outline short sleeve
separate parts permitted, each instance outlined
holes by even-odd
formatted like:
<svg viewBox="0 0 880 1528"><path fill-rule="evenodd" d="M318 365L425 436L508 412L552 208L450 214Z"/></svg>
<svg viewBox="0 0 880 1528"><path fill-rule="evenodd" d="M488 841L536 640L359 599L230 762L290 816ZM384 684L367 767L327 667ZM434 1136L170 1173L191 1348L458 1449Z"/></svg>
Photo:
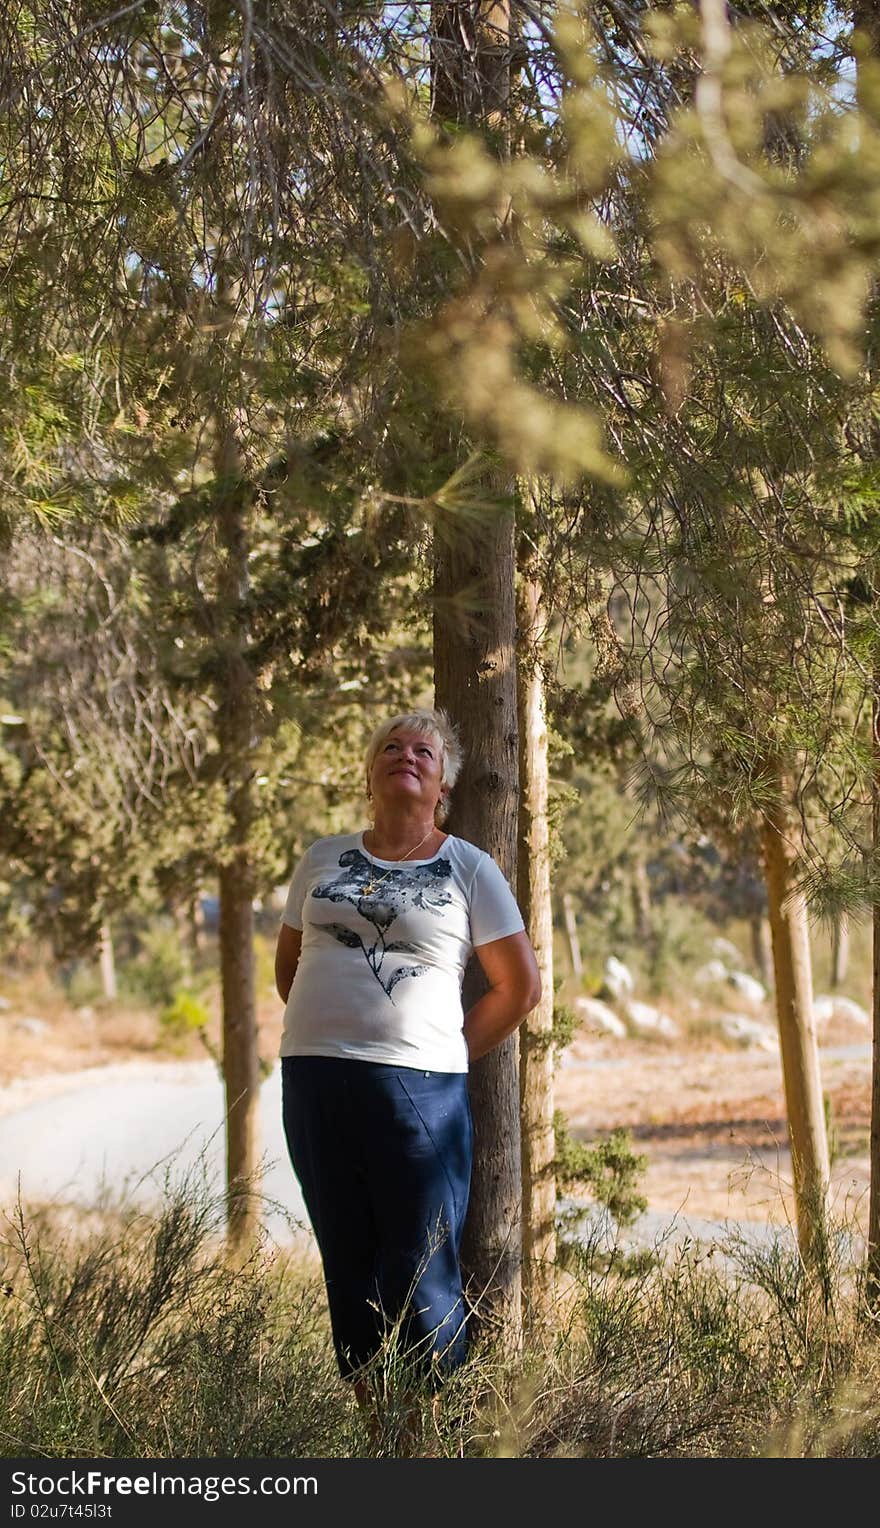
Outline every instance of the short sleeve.
<svg viewBox="0 0 880 1528"><path fill-rule="evenodd" d="M524 930L524 921L512 891L500 868L490 855L482 853L471 886L470 913L471 939L474 948Z"/></svg>
<svg viewBox="0 0 880 1528"><path fill-rule="evenodd" d="M282 918L283 923L299 931L303 929L302 909L305 898L309 888L308 883L311 850L307 850L296 866L291 882Z"/></svg>

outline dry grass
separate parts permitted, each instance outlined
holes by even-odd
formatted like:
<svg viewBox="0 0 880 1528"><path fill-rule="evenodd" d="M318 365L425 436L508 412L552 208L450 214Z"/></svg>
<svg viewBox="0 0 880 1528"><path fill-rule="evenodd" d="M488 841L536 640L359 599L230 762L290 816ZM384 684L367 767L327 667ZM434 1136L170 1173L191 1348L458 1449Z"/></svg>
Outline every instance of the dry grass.
<svg viewBox="0 0 880 1528"><path fill-rule="evenodd" d="M439 1415L397 1351L393 1333L371 1376L381 1407L371 1426L336 1375L317 1263L266 1242L243 1261L225 1256L220 1206L194 1177L169 1191L162 1213L150 1217L117 1204L75 1222L19 1206L0 1239L5 1301L0 1336L0 1451L7 1456L330 1458L360 1456L652 1458L875 1457L880 1449L880 1330L865 1310L860 1269L830 1261L823 1279L808 1278L795 1253L779 1243L759 1251L730 1237L721 1260L684 1245L628 1260L613 1240L593 1238L568 1255L552 1322L515 1363L477 1340L468 1363L445 1386Z"/></svg>
<svg viewBox="0 0 880 1528"><path fill-rule="evenodd" d="M84 1214L20 1207L0 1233L1 1276L8 1292L0 1313L0 1450L6 1455L142 1457L338 1457L438 1452L448 1457L875 1457L880 1447L880 1330L864 1308L860 1268L839 1262L821 1285L807 1278L787 1235L756 1249L731 1230L713 1250L680 1241L635 1259L597 1237L566 1254L552 1326L514 1365L477 1343L470 1361L446 1388L438 1432L427 1396L421 1396L422 1429L408 1429L398 1399L414 1385L391 1341L376 1366L375 1384L383 1400L378 1431L371 1432L335 1373L318 1264L267 1242L242 1265L226 1258L221 1207L197 1181L168 1188L161 1214L112 1203ZM690 1031L675 1044L574 1037L571 1066L556 1073L557 1101L585 1140L624 1125L651 1158L645 1186L651 1206L720 1216L749 1191L752 1214L762 1195L784 1205L784 1116L779 1057L731 1049ZM205 1056L198 1036L169 1037L149 1004L73 1001L38 967L0 980L9 1008L0 1013L0 1082L142 1057ZM865 1146L865 1074L843 1061L825 1075L843 1146L856 1153ZM264 982L260 995L263 1055L275 1056L280 1018L279 1004ZM851 1244L859 1206L844 1193L835 1201L847 1231L833 1246ZM765 1130L773 1160L773 1183L762 1189L759 1132ZM31 1015L46 1025L36 1035L15 1029L16 1020ZM218 1026L215 989L210 1001L214 1037Z"/></svg>
<svg viewBox="0 0 880 1528"><path fill-rule="evenodd" d="M198 1032L172 1033L161 1024L161 1004L136 995L127 979L125 966L119 972L119 997L111 1000L100 995L97 970L84 964L66 989L56 966L34 954L28 963L6 965L0 972L0 1087L17 1080L117 1063L130 1059L204 1059L208 1053ZM267 941L263 935L257 941L258 966L257 1019L261 1055L271 1061L277 1055L282 1009L271 983L267 962ZM209 942L198 977L199 992L209 1017L205 1033L215 1055L220 1047L220 999L216 949Z"/></svg>

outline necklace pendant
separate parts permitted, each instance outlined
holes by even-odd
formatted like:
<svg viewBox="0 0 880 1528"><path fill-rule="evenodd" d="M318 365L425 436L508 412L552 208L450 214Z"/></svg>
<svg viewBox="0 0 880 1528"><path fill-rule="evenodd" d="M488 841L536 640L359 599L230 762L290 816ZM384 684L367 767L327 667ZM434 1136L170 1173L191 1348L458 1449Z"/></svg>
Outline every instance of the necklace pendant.
<svg viewBox="0 0 880 1528"><path fill-rule="evenodd" d="M373 893L374 889L374 885L372 881L363 887L362 894L364 896L369 896Z"/></svg>

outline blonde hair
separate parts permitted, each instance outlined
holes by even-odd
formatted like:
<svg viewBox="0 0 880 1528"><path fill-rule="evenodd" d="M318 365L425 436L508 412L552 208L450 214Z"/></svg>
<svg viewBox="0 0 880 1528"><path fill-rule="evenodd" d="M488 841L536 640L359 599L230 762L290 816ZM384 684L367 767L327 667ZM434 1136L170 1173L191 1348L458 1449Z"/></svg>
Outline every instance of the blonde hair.
<svg viewBox="0 0 880 1528"><path fill-rule="evenodd" d="M392 733L403 727L434 738L440 750L442 765L441 783L451 790L457 780L463 760L464 752L455 727L447 712L441 708L418 708L408 712L399 714L383 721L374 729L367 746L365 763L367 783L374 763L384 743ZM438 803L435 814L438 824L445 820L450 808L445 795Z"/></svg>

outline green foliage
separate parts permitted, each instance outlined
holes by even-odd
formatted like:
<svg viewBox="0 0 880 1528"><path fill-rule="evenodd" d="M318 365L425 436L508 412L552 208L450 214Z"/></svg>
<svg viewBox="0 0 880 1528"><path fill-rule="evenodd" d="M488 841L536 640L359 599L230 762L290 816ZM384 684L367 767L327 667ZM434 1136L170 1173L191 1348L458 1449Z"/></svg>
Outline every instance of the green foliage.
<svg viewBox="0 0 880 1528"><path fill-rule="evenodd" d="M558 12L555 33L526 27L506 124L432 119L411 58L431 59L430 6L392 22L381 8L307 11L212 4L167 15L151 5L58 33L57 6L0 21L9 72L30 85L9 100L0 241L6 374L0 382L4 542L23 521L37 531L2 600L3 690L27 727L0 756L0 838L11 915L53 935L58 953L90 949L102 922L187 898L220 867L239 863L256 896L284 878L304 841L361 813L359 744L379 709L427 683L430 538L459 537L513 493L485 494L484 477L528 479L537 505L528 526L564 652L571 633L590 636L593 660L552 698L554 884L575 899L591 983L606 954L643 947L648 981L665 986L696 952L682 906L719 907L736 877L696 862L705 836L734 871L753 867L756 823L779 789L775 761L784 761L805 834L801 884L818 908L870 906L876 898L870 707L878 631L874 289L880 238L878 65L842 33L829 48L818 8L647 7L626 20L580 3ZM187 975L166 953L146 951L141 971L148 1000L172 1009ZM95 519L134 531L127 542L100 546L86 532ZM622 1155L587 1166L613 1198ZM96 43L114 68L94 69Z"/></svg>
<svg viewBox="0 0 880 1528"><path fill-rule="evenodd" d="M101 1000L103 994L99 971L93 963L76 960L64 969L67 973L64 979L65 994L69 1002L75 1007L95 1004Z"/></svg>
<svg viewBox="0 0 880 1528"><path fill-rule="evenodd" d="M652 907L650 933L647 948L641 952L641 960L635 950L637 967L644 975L650 992L656 996L689 991L693 970L711 957L711 940L717 936L717 925L711 924L692 900L668 895Z"/></svg>
<svg viewBox="0 0 880 1528"><path fill-rule="evenodd" d="M176 992L172 1002L163 1008L159 1014L159 1023L166 1032L175 1037L181 1037L204 1028L210 1019L210 1014L202 1001L190 991L182 989Z"/></svg>
<svg viewBox="0 0 880 1528"><path fill-rule="evenodd" d="M556 1146L555 1167L558 1194L577 1188L586 1189L614 1218L619 1225L628 1225L646 1208L647 1202L637 1189L638 1178L647 1165L646 1156L633 1152L630 1134L622 1128L615 1129L603 1140L588 1145L573 1139L562 1111L554 1111L554 1127Z"/></svg>
<svg viewBox="0 0 880 1528"><path fill-rule="evenodd" d="M336 1381L316 1290L307 1277L298 1281L258 1255L239 1267L230 1266L219 1238L224 1208L195 1177L170 1185L162 1212L154 1218L115 1206L105 1208L104 1228L78 1234L28 1221L21 1210L9 1226L3 1245L4 1274L11 1284L0 1354L0 1391L12 1433L41 1440L40 1451L60 1457L99 1448L104 1455L124 1455L136 1435L150 1451L202 1457L238 1454L307 1456L333 1450L333 1431L347 1435L346 1406ZM27 1367L43 1360L51 1375L47 1389L26 1379Z"/></svg>
<svg viewBox="0 0 880 1528"><path fill-rule="evenodd" d="M124 966L124 980L131 991L162 1011L163 1016L174 1008L179 994L186 991L186 983L190 973L189 956L182 945L177 929L169 922L159 922L141 932L141 947L135 958Z"/></svg>
<svg viewBox="0 0 880 1528"><path fill-rule="evenodd" d="M274 964L277 930L269 937L260 933L255 934L254 941L255 976L255 986L258 997L276 998Z"/></svg>
<svg viewBox="0 0 880 1528"><path fill-rule="evenodd" d="M674 1243L641 1260L596 1233L569 1258L564 1313L544 1342L531 1337L521 1358L512 1360L500 1344L481 1343L445 1387L439 1415L426 1388L409 1384L392 1337L370 1370L379 1406L372 1431L335 1369L323 1287L315 1259L290 1244L266 1243L246 1258L230 1258L222 1239L223 1204L197 1175L167 1185L157 1210L110 1201L76 1227L58 1211L15 1208L0 1239L0 1268L5 1302L0 1341L0 1398L4 1415L3 1454L19 1457L23 1438L39 1457L129 1458L136 1439L139 1458L284 1459L424 1456L425 1443L447 1458L876 1458L880 1445L877 1342L849 1263L836 1264L825 1296L811 1285L795 1248L779 1236L764 1247L730 1234L711 1246ZM402 1426L407 1405L417 1411L417 1426Z"/></svg>
<svg viewBox="0 0 880 1528"><path fill-rule="evenodd" d="M554 1048L554 1057L557 1062L562 1052L569 1044L580 1027L580 1020L574 1010L566 1004L555 1001L553 1007L551 1041Z"/></svg>

